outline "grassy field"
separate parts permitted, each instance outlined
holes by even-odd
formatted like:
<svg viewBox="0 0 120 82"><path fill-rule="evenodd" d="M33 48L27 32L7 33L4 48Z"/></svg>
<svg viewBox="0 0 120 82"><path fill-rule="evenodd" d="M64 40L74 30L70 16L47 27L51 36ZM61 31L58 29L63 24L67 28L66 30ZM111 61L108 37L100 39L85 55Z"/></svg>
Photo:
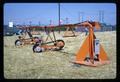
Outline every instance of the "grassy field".
<svg viewBox="0 0 120 82"><path fill-rule="evenodd" d="M76 53L77 53L81 45L85 38L86 38L85 33L78 33L78 36L76 37L72 37L64 38L60 35L57 33L55 33L57 39L63 39L65 42L65 47L60 51L50 51L39 53L33 53L32 49L32 45L30 45L24 46L20 48L16 48L14 45L14 41L16 40L18 36L14 35L15 36L5 36L4 39L4 77L7 79L112 79L116 78L116 32L114 31L112 32L96 32L95 34L98 39L100 39L100 42L103 46L109 58L110 62L110 64L105 65L97 67L92 67L84 66L80 65L78 66L70 62L75 60ZM44 33L43 33L40 34L44 37L45 40L46 36ZM63 34L62 32L61 34ZM40 36L39 34L38 36Z"/></svg>

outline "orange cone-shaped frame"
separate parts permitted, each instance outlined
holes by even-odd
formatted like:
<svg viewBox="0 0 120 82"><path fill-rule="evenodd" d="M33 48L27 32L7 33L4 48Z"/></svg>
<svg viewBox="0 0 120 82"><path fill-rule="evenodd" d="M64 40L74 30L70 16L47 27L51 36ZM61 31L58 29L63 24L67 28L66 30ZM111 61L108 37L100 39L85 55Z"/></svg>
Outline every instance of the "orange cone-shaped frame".
<svg viewBox="0 0 120 82"><path fill-rule="evenodd" d="M89 28L89 34L83 43L81 47L76 56L76 59L75 63L86 65L91 66L97 66L109 63L107 55L101 44L100 45L100 51L99 58L98 56L99 61L95 61L94 58L94 39L96 38L93 31L93 28ZM87 60L85 60L87 55L89 55L89 60L85 61Z"/></svg>

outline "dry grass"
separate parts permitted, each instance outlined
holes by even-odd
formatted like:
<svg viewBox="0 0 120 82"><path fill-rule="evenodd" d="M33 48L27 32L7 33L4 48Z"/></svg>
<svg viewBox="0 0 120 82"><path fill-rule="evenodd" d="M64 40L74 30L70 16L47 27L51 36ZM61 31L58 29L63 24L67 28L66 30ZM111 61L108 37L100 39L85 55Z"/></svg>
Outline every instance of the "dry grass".
<svg viewBox="0 0 120 82"><path fill-rule="evenodd" d="M62 38L57 32L56 35L58 39L63 39L65 42L65 46L63 50L61 51L50 51L39 53L33 53L32 50L32 45L24 46L21 48L17 48L14 46L14 42L17 38L17 36L5 37L4 38L4 77L8 79L112 79L116 78L116 33L115 31L113 32L99 32L95 33L95 34L100 41L108 55L110 62L110 64L98 67L97 67L77 66L70 62L71 61L75 60L75 55L79 49L82 43L85 38L84 33L83 34L77 33L80 35L76 37ZM43 33L42 32L42 37L43 35L45 40L46 35ZM61 34L63 34L62 32Z"/></svg>

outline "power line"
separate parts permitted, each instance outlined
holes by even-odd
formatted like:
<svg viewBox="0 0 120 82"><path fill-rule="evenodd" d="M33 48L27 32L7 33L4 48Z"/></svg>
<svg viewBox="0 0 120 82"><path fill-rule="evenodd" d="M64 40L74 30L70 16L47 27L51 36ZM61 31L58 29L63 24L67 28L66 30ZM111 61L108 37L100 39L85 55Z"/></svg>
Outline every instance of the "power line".
<svg viewBox="0 0 120 82"><path fill-rule="evenodd" d="M71 14L65 7L61 6L63 9L64 10L68 13L68 15L73 17L75 16Z"/></svg>

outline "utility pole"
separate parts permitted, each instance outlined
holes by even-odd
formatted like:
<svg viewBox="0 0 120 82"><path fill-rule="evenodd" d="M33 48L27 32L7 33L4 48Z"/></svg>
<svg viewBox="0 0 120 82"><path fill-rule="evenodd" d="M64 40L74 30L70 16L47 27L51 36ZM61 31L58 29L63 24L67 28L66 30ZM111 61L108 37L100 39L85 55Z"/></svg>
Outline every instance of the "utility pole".
<svg viewBox="0 0 120 82"><path fill-rule="evenodd" d="M25 22L24 21L22 26L25 26Z"/></svg>
<svg viewBox="0 0 120 82"><path fill-rule="evenodd" d="M52 25L52 20L50 20L50 24L48 25Z"/></svg>
<svg viewBox="0 0 120 82"><path fill-rule="evenodd" d="M104 24L104 11L102 11L102 21Z"/></svg>
<svg viewBox="0 0 120 82"><path fill-rule="evenodd" d="M58 23L60 27L60 1L58 4L58 16L59 20ZM60 28L59 30L59 35L60 33Z"/></svg>
<svg viewBox="0 0 120 82"><path fill-rule="evenodd" d="M40 21L38 22L39 26L41 26L41 22Z"/></svg>
<svg viewBox="0 0 120 82"><path fill-rule="evenodd" d="M104 23L104 12L105 11L101 10L99 12L99 19L100 23ZM103 25L102 30L103 31L105 31L105 27Z"/></svg>
<svg viewBox="0 0 120 82"><path fill-rule="evenodd" d="M99 21L102 23L104 23L104 12L105 11L101 10L99 12Z"/></svg>
<svg viewBox="0 0 120 82"><path fill-rule="evenodd" d="M78 14L78 22L80 22L80 11Z"/></svg>
<svg viewBox="0 0 120 82"><path fill-rule="evenodd" d="M58 21L60 27L60 3L58 3L58 13L59 23Z"/></svg>
<svg viewBox="0 0 120 82"><path fill-rule="evenodd" d="M101 11L99 11L99 21L101 24Z"/></svg>
<svg viewBox="0 0 120 82"><path fill-rule="evenodd" d="M78 15L79 16L78 19L79 22L83 22L83 17L84 13L83 12L79 12Z"/></svg>
<svg viewBox="0 0 120 82"><path fill-rule="evenodd" d="M68 24L68 18L66 18L66 24Z"/></svg>
<svg viewBox="0 0 120 82"><path fill-rule="evenodd" d="M32 23L30 20L29 23L30 27Z"/></svg>

